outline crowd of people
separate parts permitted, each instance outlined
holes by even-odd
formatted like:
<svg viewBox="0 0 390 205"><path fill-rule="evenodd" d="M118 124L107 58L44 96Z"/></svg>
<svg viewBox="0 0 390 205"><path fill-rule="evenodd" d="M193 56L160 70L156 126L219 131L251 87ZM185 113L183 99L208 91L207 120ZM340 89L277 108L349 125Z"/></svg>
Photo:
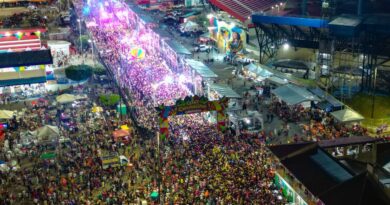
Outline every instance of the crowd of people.
<svg viewBox="0 0 390 205"><path fill-rule="evenodd" d="M90 112L99 102L98 95L117 92L116 87L88 82L87 85L69 91L88 94L88 101L53 106L56 94L40 96L48 102L39 105L27 104L28 109L23 115L9 120L10 126L6 133L6 141L0 152L0 161L10 166L18 164L0 176L0 203L5 205L22 203L39 204L140 204L143 200L154 202L149 195L158 189L160 201L166 204L286 204L283 194L273 183L275 167L265 147L267 138L265 133L242 134L236 135L229 129L225 134L218 131L215 124L210 124L202 113L169 117L170 134L166 140L158 141L154 135L158 130L159 119L155 107L160 104L173 105L177 99L181 99L194 94L183 82L183 77L168 66L164 54L158 46L160 39L149 27L143 24L123 1L106 1L102 7L99 2L75 0L74 4L77 15L82 15L84 4L91 3L90 13L85 19L88 29L103 62L115 78L118 86L124 93L123 100L131 110L132 118L119 118L116 112L105 106L105 112L99 113ZM307 110L297 107L294 111L296 120L308 119L313 121L306 135L327 138L331 136L353 132L365 132L359 127L354 127L349 130L338 127L329 116L316 110ZM46 125L53 125L59 128L58 138L49 143L36 141L22 144L23 134ZM112 135L113 131L119 129L123 124L132 128L129 143L118 142ZM283 118L290 110L282 104L274 103L268 108L271 114L267 115L267 121L272 122L275 115ZM123 166L109 166L104 169L102 156L126 156L129 163ZM245 107L260 104L263 99L258 95L252 97L244 94ZM141 58L130 55L132 48L142 48L146 54ZM48 159L42 156L50 152L56 156ZM314 128L322 132L311 133ZM141 38L144 34L150 38Z"/></svg>
<svg viewBox="0 0 390 205"><path fill-rule="evenodd" d="M272 193L272 165L267 160L267 154L264 148L264 142L257 139L257 135L234 138L231 134L224 135L218 132L215 125L210 125L201 114L188 115L171 117L169 121L171 134L161 147L161 165L160 169L162 179L157 180L162 183L161 199L172 204L204 204L208 202L212 204L242 204L254 202L261 204L284 204L283 199L278 198L278 191ZM171 70L165 60L164 55L159 48L145 46L139 37L139 33L153 33L148 27L144 27L142 23L131 23L131 12L125 3L118 1L109 3L105 12L114 12L110 19L105 21L100 16L102 11L92 12L88 21L93 21L99 26L91 27L90 31L99 50L108 51L102 54L103 59L117 79L121 87L126 88L128 92L130 106L135 108L136 121L139 125L153 131L157 131L158 125L158 117L154 107L159 104L172 105L177 99L181 99L192 94L190 90L179 81L180 76ZM150 148L156 146L154 141L144 140L143 145L152 152L141 156L140 163L144 165L142 175L151 186L147 188L150 194L152 188L157 189L155 176L156 168L155 161L151 158L155 152ZM129 60L125 57L130 51L132 47L145 47L146 54L143 60ZM123 15L127 13L128 17L118 18L115 14ZM159 41L159 39L152 39L152 41ZM150 43L154 45L159 45L159 43ZM121 4L120 6L112 4Z"/></svg>

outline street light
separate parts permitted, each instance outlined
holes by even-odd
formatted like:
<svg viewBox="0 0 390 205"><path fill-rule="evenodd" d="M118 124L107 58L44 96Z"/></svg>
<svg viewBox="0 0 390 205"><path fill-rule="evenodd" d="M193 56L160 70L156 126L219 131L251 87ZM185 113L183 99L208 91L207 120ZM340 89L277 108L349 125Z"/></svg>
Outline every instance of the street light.
<svg viewBox="0 0 390 205"><path fill-rule="evenodd" d="M94 66L96 65L95 61L94 52L94 41L89 39L88 41L91 45L92 54L92 58Z"/></svg>
<svg viewBox="0 0 390 205"><path fill-rule="evenodd" d="M80 55L81 53L83 64L84 62L84 58L82 54L83 49L81 35L82 35L81 30L81 20L79 19L77 19L77 21L79 25L79 36L80 50Z"/></svg>

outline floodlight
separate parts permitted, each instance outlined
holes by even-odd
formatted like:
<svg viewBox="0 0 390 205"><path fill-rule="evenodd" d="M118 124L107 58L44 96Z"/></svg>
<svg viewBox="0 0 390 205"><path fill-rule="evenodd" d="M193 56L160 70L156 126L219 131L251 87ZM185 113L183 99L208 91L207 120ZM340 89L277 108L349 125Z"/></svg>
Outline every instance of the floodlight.
<svg viewBox="0 0 390 205"><path fill-rule="evenodd" d="M288 50L290 46L287 42L283 44L283 48L284 50Z"/></svg>

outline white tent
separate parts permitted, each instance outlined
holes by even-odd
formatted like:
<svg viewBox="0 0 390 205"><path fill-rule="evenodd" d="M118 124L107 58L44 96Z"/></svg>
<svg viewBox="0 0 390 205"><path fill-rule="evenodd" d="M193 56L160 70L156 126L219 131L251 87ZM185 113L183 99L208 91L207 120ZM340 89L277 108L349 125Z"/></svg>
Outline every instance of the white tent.
<svg viewBox="0 0 390 205"><path fill-rule="evenodd" d="M281 86L271 91L271 93L272 93L280 99L285 102L289 105L294 105L306 102L314 101L317 102L321 100L315 95L308 91L306 88L297 86L292 84L286 84L288 85Z"/></svg>
<svg viewBox="0 0 390 205"><path fill-rule="evenodd" d="M68 103L72 102L76 100L76 97L74 95L68 94L63 94L61 95L56 97L57 102L62 103Z"/></svg>
<svg viewBox="0 0 390 205"><path fill-rule="evenodd" d="M11 119L15 113L14 111L4 110L0 110L0 119Z"/></svg>
<svg viewBox="0 0 390 205"><path fill-rule="evenodd" d="M188 21L182 24L181 25L182 29L185 31L193 31L199 28L199 25L196 23L192 21Z"/></svg>
<svg viewBox="0 0 390 205"><path fill-rule="evenodd" d="M330 113L337 121L342 122L356 122L364 120L364 117L358 113L351 109L347 108L346 109L333 112Z"/></svg>
<svg viewBox="0 0 390 205"><path fill-rule="evenodd" d="M35 133L38 139L38 141L45 141L52 140L59 137L60 136L60 132L58 127L56 126L46 125L40 128L35 131L37 133Z"/></svg>

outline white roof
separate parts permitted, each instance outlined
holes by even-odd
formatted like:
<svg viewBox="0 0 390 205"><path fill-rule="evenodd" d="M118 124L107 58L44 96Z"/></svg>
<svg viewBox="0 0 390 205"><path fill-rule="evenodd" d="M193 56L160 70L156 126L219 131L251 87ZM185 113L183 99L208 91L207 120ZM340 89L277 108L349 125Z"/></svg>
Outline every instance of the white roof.
<svg viewBox="0 0 390 205"><path fill-rule="evenodd" d="M338 121L341 122L353 122L360 121L364 120L364 117L355 111L349 108L347 108L345 109L329 113Z"/></svg>
<svg viewBox="0 0 390 205"><path fill-rule="evenodd" d="M295 105L303 102L312 101L320 101L320 99L315 95L308 91L306 88L297 86L292 84L286 84L288 85L281 86L271 91L271 92L283 101L287 103L289 105Z"/></svg>

